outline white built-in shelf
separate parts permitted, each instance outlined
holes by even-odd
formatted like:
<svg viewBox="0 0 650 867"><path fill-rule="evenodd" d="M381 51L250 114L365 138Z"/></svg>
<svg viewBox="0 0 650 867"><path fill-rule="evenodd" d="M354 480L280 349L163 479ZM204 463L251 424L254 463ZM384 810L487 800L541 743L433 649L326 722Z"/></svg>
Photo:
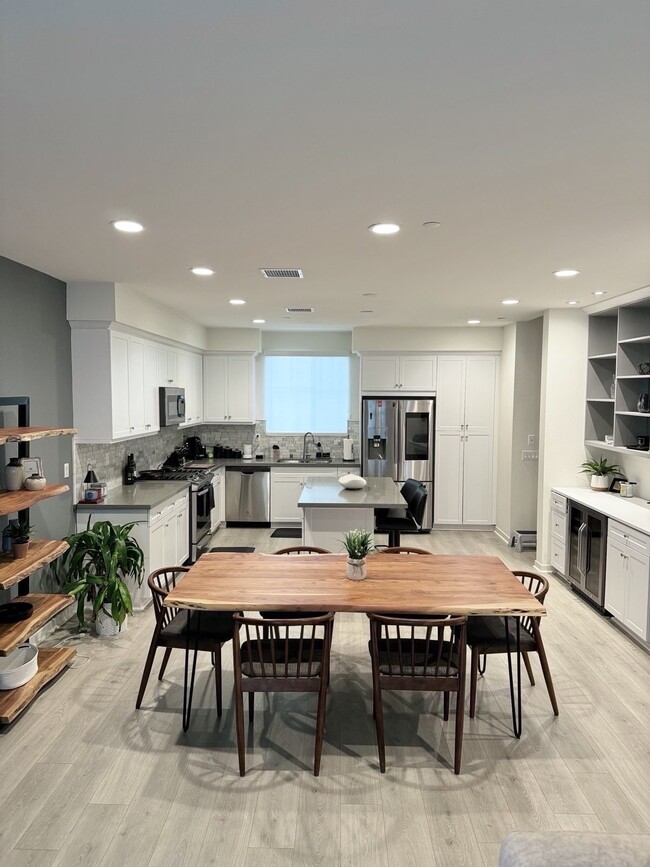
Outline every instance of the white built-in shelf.
<svg viewBox="0 0 650 867"><path fill-rule="evenodd" d="M609 403L613 403L616 401L612 398L587 398L587 402Z"/></svg>
<svg viewBox="0 0 650 867"><path fill-rule="evenodd" d="M628 338L617 341L620 344L648 343L650 343L650 335L641 336L632 338Z"/></svg>
<svg viewBox="0 0 650 867"><path fill-rule="evenodd" d="M616 352L612 352L610 353L606 353L595 355L588 356L588 360L599 360L616 359Z"/></svg>
<svg viewBox="0 0 650 867"><path fill-rule="evenodd" d="M638 379L643 380L650 379L650 374L635 374L633 375L625 375L616 377L619 380L636 380Z"/></svg>
<svg viewBox="0 0 650 867"><path fill-rule="evenodd" d="M650 457L650 452L648 451L633 449L622 446L609 445L603 441L593 440L585 440L585 446L589 448L594 448L620 453L624 453L627 455L637 455L643 457Z"/></svg>
<svg viewBox="0 0 650 867"><path fill-rule="evenodd" d="M650 419L650 413L645 412L627 411L616 411L616 415L637 417L646 418Z"/></svg>

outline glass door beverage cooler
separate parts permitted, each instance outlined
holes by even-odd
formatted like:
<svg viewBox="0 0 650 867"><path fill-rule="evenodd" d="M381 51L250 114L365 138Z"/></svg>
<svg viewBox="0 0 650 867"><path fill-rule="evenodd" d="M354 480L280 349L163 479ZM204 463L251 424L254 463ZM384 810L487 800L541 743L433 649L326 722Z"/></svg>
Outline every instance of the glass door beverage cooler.
<svg viewBox="0 0 650 867"><path fill-rule="evenodd" d="M574 588L602 608L604 603L607 529L607 518L571 501L569 507L570 530L569 579Z"/></svg>

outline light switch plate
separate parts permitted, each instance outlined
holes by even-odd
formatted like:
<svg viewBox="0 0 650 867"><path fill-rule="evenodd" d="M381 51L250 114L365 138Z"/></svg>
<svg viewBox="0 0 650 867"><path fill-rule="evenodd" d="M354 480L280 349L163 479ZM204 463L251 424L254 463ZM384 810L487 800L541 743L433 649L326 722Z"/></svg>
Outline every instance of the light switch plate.
<svg viewBox="0 0 650 867"><path fill-rule="evenodd" d="M529 434L527 440L529 446L531 446L535 445L535 442L536 438L534 434Z"/></svg>
<svg viewBox="0 0 650 867"><path fill-rule="evenodd" d="M63 466L63 478L69 478L70 474L70 464L66 461Z"/></svg>

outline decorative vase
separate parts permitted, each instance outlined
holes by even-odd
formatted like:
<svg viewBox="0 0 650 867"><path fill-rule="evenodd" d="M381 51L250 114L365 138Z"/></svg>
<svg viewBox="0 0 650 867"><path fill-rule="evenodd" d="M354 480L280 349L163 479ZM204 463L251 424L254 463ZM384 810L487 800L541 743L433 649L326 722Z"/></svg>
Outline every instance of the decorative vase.
<svg viewBox="0 0 650 867"><path fill-rule="evenodd" d="M6 489L9 491L17 491L22 489L25 477L25 472L19 458L11 458L5 469L5 479Z"/></svg>
<svg viewBox="0 0 650 867"><path fill-rule="evenodd" d="M608 476L598 475L593 474L591 477L590 486L592 490L597 491L607 491L609 488L610 481Z"/></svg>
<svg viewBox="0 0 650 867"><path fill-rule="evenodd" d="M43 490L46 486L46 480L44 476L35 473L30 476L26 478L24 482L24 486L27 490L32 491L36 491Z"/></svg>
<svg viewBox="0 0 650 867"><path fill-rule="evenodd" d="M616 398L616 377L614 376L613 375L609 390L611 400Z"/></svg>
<svg viewBox="0 0 650 867"><path fill-rule="evenodd" d="M29 541L25 542L19 542L13 541L13 554L15 559L23 559L27 557L29 546Z"/></svg>
<svg viewBox="0 0 650 867"><path fill-rule="evenodd" d="M650 396L647 392L638 396L637 407L637 411L642 413L646 413L650 412Z"/></svg>
<svg viewBox="0 0 650 867"><path fill-rule="evenodd" d="M128 615L120 627L111 616L100 609L94 624L96 635L104 637L114 637L122 634L127 631Z"/></svg>
<svg viewBox="0 0 650 867"><path fill-rule="evenodd" d="M353 580L362 580L366 578L367 572L366 559L357 559L347 558L346 575L347 578Z"/></svg>

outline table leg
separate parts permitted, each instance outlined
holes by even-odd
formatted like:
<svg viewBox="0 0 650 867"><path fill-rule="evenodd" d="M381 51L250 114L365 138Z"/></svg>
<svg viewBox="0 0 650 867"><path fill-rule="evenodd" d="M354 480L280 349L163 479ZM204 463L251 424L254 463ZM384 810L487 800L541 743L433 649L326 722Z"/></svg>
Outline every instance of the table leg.
<svg viewBox="0 0 650 867"><path fill-rule="evenodd" d="M509 617L504 617L507 654L508 660L509 682L512 713L513 731L515 738L520 739L522 731L521 681L521 657L520 634L520 617L515 617L515 636L517 692L517 701L515 706L515 698L514 689L509 626Z"/></svg>
<svg viewBox="0 0 650 867"><path fill-rule="evenodd" d="M182 719L183 731L187 732L190 722L195 675L200 629L200 623L201 611L196 611L196 629L194 641L194 653L192 665L191 677L189 681L189 693L188 690L188 678L189 662L191 639L191 619L192 611L188 608L187 613L186 641L184 675L183 700L183 714Z"/></svg>

